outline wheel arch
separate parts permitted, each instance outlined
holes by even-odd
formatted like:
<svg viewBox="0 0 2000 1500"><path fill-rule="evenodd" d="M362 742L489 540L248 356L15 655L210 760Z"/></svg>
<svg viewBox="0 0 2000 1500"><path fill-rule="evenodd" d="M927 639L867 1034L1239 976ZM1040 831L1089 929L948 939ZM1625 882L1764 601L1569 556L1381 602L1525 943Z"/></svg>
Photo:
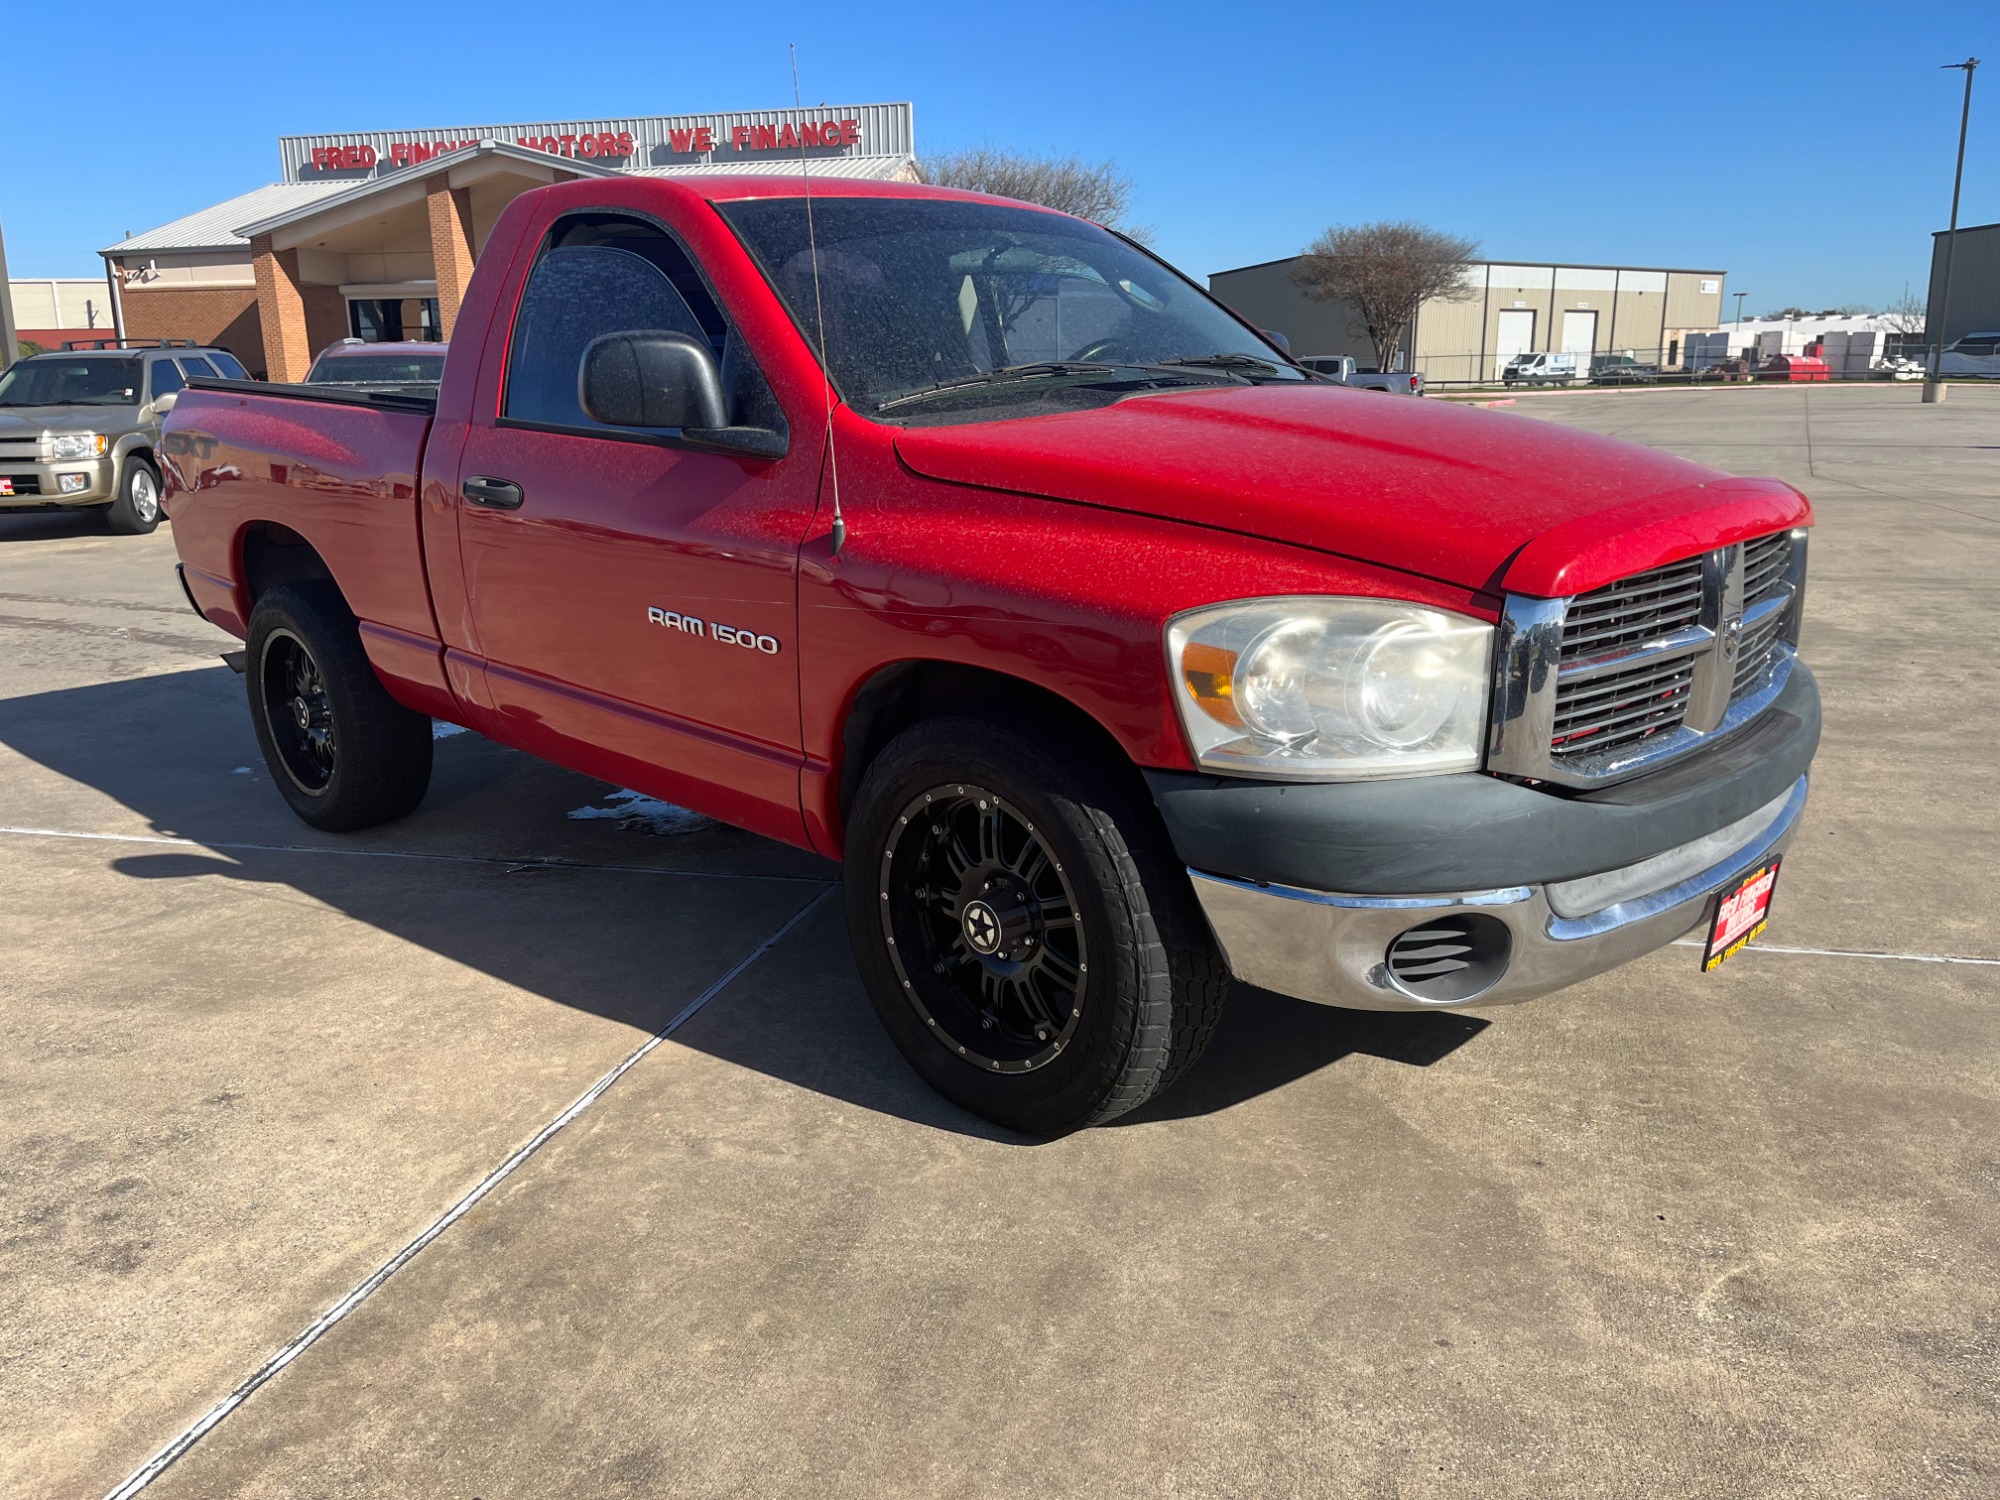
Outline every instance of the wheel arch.
<svg viewBox="0 0 2000 1500"><path fill-rule="evenodd" d="M943 659L913 658L880 665L855 687L842 718L835 803L844 842L846 821L868 768L897 735L916 724L941 717L958 716L990 719L1028 732L1054 746L1082 752L1149 798L1138 766L1116 736L1084 707L1048 686L997 669Z"/></svg>
<svg viewBox="0 0 2000 1500"><path fill-rule="evenodd" d="M243 592L245 621L261 596L278 586L324 582L340 593L339 585L322 554L309 540L290 527L274 521L258 520L243 526L237 541L238 574Z"/></svg>

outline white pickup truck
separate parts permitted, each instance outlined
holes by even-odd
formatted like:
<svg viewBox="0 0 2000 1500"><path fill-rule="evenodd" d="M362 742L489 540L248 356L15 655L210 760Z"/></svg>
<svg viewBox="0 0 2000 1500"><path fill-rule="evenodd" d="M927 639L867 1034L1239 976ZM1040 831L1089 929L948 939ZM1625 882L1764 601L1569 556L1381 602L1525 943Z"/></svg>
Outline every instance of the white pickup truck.
<svg viewBox="0 0 2000 1500"><path fill-rule="evenodd" d="M1373 367L1359 367L1351 356L1306 356L1296 360L1302 367L1351 387L1398 394L1422 395L1424 387L1424 377L1421 373L1399 372L1385 374Z"/></svg>

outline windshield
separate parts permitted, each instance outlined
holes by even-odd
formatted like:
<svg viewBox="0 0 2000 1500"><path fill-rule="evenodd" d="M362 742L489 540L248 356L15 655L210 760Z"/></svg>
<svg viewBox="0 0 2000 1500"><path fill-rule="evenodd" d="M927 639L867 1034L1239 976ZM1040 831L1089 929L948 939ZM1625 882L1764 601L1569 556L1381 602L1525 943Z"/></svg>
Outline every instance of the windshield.
<svg viewBox="0 0 2000 1500"><path fill-rule="evenodd" d="M142 362L131 358L83 358L63 357L51 359L28 359L17 364L0 379L0 407L88 405L109 406L138 405Z"/></svg>
<svg viewBox="0 0 2000 1500"><path fill-rule="evenodd" d="M338 384L363 386L435 384L442 380L444 356L427 354L395 355L323 355L307 376L307 383Z"/></svg>
<svg viewBox="0 0 2000 1500"><path fill-rule="evenodd" d="M1066 362L1145 368L1235 355L1244 365L1195 366L1188 378L1307 378L1181 275L1099 227L1072 218L1024 208L937 199L831 198L812 204L829 373L842 398L864 412L878 411L898 398L1012 367ZM717 204L755 258L811 345L820 343L805 199L791 197ZM1101 380L1104 371L1045 369L1027 372L1032 378ZM951 392L953 401L984 400L998 385Z"/></svg>

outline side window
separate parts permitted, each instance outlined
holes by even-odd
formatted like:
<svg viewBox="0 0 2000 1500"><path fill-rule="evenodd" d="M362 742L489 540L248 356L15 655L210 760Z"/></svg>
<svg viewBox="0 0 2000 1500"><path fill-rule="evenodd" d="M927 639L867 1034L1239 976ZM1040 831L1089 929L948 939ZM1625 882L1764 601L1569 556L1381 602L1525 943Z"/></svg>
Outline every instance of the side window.
<svg viewBox="0 0 2000 1500"><path fill-rule="evenodd" d="M184 388L185 382L178 368L172 360L162 359L154 362L151 367L151 395L154 400L169 393L179 391Z"/></svg>
<svg viewBox="0 0 2000 1500"><path fill-rule="evenodd" d="M208 357L224 377L234 379L249 379L247 370L232 354L222 350L214 350Z"/></svg>
<svg viewBox="0 0 2000 1500"><path fill-rule="evenodd" d="M626 248L600 244L557 247L546 252L529 277L513 332L504 413L508 418L567 427L599 427L581 408L578 376L584 351L594 339L610 333L645 330L677 331L711 342L683 296L654 262Z"/></svg>
<svg viewBox="0 0 2000 1500"><path fill-rule="evenodd" d="M184 373L189 377L218 378L218 371L207 359L197 356L185 357L180 363Z"/></svg>

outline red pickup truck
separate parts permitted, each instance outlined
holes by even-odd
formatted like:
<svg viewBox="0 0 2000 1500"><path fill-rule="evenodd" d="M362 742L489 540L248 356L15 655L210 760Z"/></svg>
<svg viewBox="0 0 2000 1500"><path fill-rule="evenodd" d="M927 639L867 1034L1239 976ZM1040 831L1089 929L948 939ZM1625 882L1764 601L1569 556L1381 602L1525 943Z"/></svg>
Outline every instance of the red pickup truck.
<svg viewBox="0 0 2000 1500"><path fill-rule="evenodd" d="M246 642L248 706L276 784L302 819L351 831L408 814L426 794L433 718L841 861L858 970L886 1029L924 1079L972 1112L1035 1133L1106 1120L1156 1095L1198 1057L1233 977L1315 1003L1406 1010L1519 1001L1608 969L1707 923L1715 958L1754 935L1803 804L1820 722L1816 684L1796 657L1811 507L1795 490L1524 418L1351 392L1317 378L1145 249L1087 222L1006 200L906 185L721 178L560 183L516 199L484 244L436 396L196 381L167 423L167 503L193 607Z"/></svg>

